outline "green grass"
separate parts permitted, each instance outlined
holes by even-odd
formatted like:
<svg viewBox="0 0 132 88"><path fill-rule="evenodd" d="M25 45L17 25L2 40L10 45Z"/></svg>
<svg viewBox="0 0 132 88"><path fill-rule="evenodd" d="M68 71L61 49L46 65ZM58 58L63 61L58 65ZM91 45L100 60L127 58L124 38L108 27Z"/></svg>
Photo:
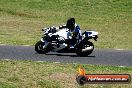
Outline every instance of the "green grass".
<svg viewBox="0 0 132 88"><path fill-rule="evenodd" d="M66 22L66 20L70 17L75 17L77 22L81 27L82 31L92 29L99 32L99 38L97 43L95 43L96 48L115 48L132 49L132 24L131 26L132 20L132 0L71 0L21 0L0 0L0 43L8 44L23 45L34 45L41 37L41 28L46 27L54 25L59 25Z"/></svg>
<svg viewBox="0 0 132 88"><path fill-rule="evenodd" d="M131 82L130 84L87 84L83 86L78 85L75 79L78 71L79 64L70 64L56 63L44 62L26 61L14 61L16 60L10 61L0 60L0 88L131 88L132 86ZM110 66L106 66L92 65L88 65L82 64L83 68L85 69L87 74L130 74L132 77L132 67L128 67Z"/></svg>

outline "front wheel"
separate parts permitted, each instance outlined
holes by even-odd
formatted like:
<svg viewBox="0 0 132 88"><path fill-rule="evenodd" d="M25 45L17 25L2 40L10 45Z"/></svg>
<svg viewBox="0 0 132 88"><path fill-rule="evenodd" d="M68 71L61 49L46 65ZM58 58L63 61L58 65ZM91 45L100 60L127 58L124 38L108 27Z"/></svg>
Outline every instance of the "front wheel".
<svg viewBox="0 0 132 88"><path fill-rule="evenodd" d="M85 43L81 44L78 48L76 53L78 54L76 55L83 56L81 57L86 56L87 56L91 54L93 52L94 48L94 46L92 42L88 41Z"/></svg>
<svg viewBox="0 0 132 88"><path fill-rule="evenodd" d="M40 54L44 54L48 53L48 51L45 47L44 49L45 43L41 41L38 41L35 45L35 51Z"/></svg>

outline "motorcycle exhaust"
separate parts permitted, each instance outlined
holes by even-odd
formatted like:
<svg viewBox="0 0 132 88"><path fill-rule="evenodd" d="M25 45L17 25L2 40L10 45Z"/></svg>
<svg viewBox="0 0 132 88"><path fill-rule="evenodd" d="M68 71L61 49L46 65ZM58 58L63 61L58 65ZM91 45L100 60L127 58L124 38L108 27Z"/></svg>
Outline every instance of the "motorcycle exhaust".
<svg viewBox="0 0 132 88"><path fill-rule="evenodd" d="M88 47L84 49L82 49L82 52L87 52L85 51L93 50L93 46L89 46L91 47Z"/></svg>

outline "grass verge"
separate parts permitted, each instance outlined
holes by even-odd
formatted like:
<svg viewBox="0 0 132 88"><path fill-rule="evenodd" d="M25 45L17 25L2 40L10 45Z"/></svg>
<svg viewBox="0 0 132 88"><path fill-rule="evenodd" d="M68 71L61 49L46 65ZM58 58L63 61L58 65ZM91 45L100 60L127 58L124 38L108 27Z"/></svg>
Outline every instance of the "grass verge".
<svg viewBox="0 0 132 88"><path fill-rule="evenodd" d="M132 20L132 0L95 0L97 1L89 0L71 0L73 1L67 0L29 0L31 1L25 0L0 0L0 43L8 44L23 45L34 45L41 37L41 29L48 26L55 25L59 25L66 22L66 20L70 17L75 17L78 23L83 31L91 29L100 32L98 42L94 45L98 48L115 48L132 49L132 29L132 24L131 26Z"/></svg>
<svg viewBox="0 0 132 88"><path fill-rule="evenodd" d="M14 61L16 60L10 61L0 60L0 88L130 88L132 87L132 83L128 84L87 84L83 86L78 85L75 79L76 78L77 70L79 66L79 64L70 64L56 63L44 62L26 61ZM93 74L121 74L126 73L131 75L132 77L132 67L127 67L109 66L90 65L87 65L83 64L82 66L85 68L86 72L86 73Z"/></svg>

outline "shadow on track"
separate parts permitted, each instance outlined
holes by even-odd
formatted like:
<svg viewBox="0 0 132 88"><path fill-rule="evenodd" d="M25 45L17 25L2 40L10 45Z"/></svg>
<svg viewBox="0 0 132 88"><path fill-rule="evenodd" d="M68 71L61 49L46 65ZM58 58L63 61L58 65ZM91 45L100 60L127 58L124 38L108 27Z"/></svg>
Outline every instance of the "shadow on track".
<svg viewBox="0 0 132 88"><path fill-rule="evenodd" d="M81 56L75 55L70 55L66 54L68 55L64 54L66 55L58 53L56 54L44 54L47 55L53 55L60 56L64 56L75 57L79 57ZM84 56L87 57L97 57L95 56Z"/></svg>

